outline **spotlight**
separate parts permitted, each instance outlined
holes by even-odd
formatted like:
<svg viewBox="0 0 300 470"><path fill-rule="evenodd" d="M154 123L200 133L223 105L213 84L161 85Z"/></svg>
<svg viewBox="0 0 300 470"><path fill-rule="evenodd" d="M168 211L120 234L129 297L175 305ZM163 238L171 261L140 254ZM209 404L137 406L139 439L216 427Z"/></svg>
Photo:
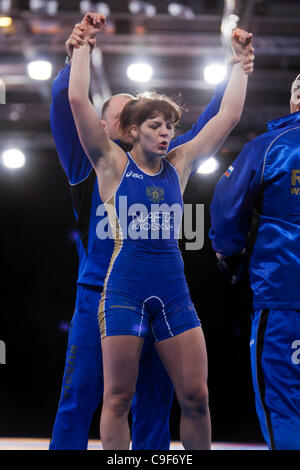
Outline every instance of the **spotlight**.
<svg viewBox="0 0 300 470"><path fill-rule="evenodd" d="M3 13L8 13L10 11L11 7L11 2L12 4L11 0L0 0L0 12Z"/></svg>
<svg viewBox="0 0 300 470"><path fill-rule="evenodd" d="M106 17L108 17L110 14L111 13L110 8L108 4L103 2L98 2L96 5L96 9L98 13L104 15Z"/></svg>
<svg viewBox="0 0 300 470"><path fill-rule="evenodd" d="M80 13L84 14L90 11L92 11L92 5L91 1L87 0L82 0L84 1L80 1L79 7L80 11Z"/></svg>
<svg viewBox="0 0 300 470"><path fill-rule="evenodd" d="M184 6L178 3L173 2L168 5L168 11L171 16L179 16Z"/></svg>
<svg viewBox="0 0 300 470"><path fill-rule="evenodd" d="M151 3L143 1L137 0L133 0L131 1L130 1L128 6L130 13L135 14L143 14L149 17L151 17L155 16L156 12L157 11L155 6Z"/></svg>
<svg viewBox="0 0 300 470"><path fill-rule="evenodd" d="M12 18L7 16L4 16L0 17L0 27L7 27L11 26L12 22Z"/></svg>
<svg viewBox="0 0 300 470"><path fill-rule="evenodd" d="M146 4L145 7L145 12L146 16L150 17L154 17L156 15L156 11L157 11L155 6L151 4Z"/></svg>
<svg viewBox="0 0 300 470"><path fill-rule="evenodd" d="M219 164L217 160L213 157L210 157L202 163L199 167L197 171L197 173L202 174L208 174L213 172L217 170L219 166Z"/></svg>
<svg viewBox="0 0 300 470"><path fill-rule="evenodd" d="M54 0L30 0L29 3L29 7L31 11L36 12L45 13L50 15L54 15L57 13L58 5L58 1Z"/></svg>
<svg viewBox="0 0 300 470"><path fill-rule="evenodd" d="M150 65L143 63L135 63L130 65L127 69L127 75L129 79L135 81L139 82L144 83L148 82L152 77L153 71L152 67Z"/></svg>
<svg viewBox="0 0 300 470"><path fill-rule="evenodd" d="M179 2L171 2L168 6L168 11L171 16L175 16L176 17L180 16L186 19L191 19L195 17L193 10L189 7Z"/></svg>
<svg viewBox="0 0 300 470"><path fill-rule="evenodd" d="M10 169L17 169L23 167L25 163L25 155L18 149L8 149L2 153L2 161L4 165L4 166Z"/></svg>
<svg viewBox="0 0 300 470"><path fill-rule="evenodd" d="M31 62L27 65L27 69L29 77L35 80L47 80L51 77L52 71L52 65L50 62L42 60L39 60Z"/></svg>
<svg viewBox="0 0 300 470"><path fill-rule="evenodd" d="M205 81L210 84L215 84L213 85L220 83L224 80L226 73L226 69L225 65L215 63L217 64L213 64L207 65L204 69L204 73L203 71Z"/></svg>
<svg viewBox="0 0 300 470"><path fill-rule="evenodd" d="M142 8L141 7L141 2L139 1L131 1L128 6L130 13L134 14L138 14L141 13Z"/></svg>
<svg viewBox="0 0 300 470"><path fill-rule="evenodd" d="M54 0L50 0L52 1L48 1L46 5L46 13L50 15L55 15L57 13L58 5L58 1Z"/></svg>
<svg viewBox="0 0 300 470"><path fill-rule="evenodd" d="M29 7L31 11L39 11L45 7L45 0L30 0L29 3Z"/></svg>

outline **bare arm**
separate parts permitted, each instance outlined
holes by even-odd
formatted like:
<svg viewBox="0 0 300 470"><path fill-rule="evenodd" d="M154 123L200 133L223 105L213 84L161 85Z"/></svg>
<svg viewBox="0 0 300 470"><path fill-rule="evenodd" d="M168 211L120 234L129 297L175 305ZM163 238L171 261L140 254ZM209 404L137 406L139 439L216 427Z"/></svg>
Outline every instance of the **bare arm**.
<svg viewBox="0 0 300 470"><path fill-rule="evenodd" d="M69 89L69 99L76 126L81 143L92 164L95 168L98 166L100 157L106 154L110 151L111 144L105 133L105 131L97 112L90 100L88 95L90 80L90 47L87 41L80 48L73 51L73 57L70 76Z"/></svg>
<svg viewBox="0 0 300 470"><path fill-rule="evenodd" d="M90 72L90 50L89 39L99 32L105 26L105 18L102 23L89 24L87 28L87 33L82 45L78 49L74 49L73 53L71 69L68 95L77 130L81 143L95 170L99 171L101 167L105 166L109 160L113 159L117 160L119 154L125 153L115 144L107 136L102 122L89 98ZM94 18L102 15L95 15L91 21L95 21Z"/></svg>
<svg viewBox="0 0 300 470"><path fill-rule="evenodd" d="M246 95L248 76L243 69L244 65L244 61L243 60L233 65L230 77L218 114L210 120L199 134L194 139L171 152L167 157L175 166L178 170L181 181L182 191L185 187L189 176L198 160L214 154L220 147L231 131L239 122L243 108ZM248 46L249 52L254 50L250 42ZM245 54L245 60L248 54Z"/></svg>

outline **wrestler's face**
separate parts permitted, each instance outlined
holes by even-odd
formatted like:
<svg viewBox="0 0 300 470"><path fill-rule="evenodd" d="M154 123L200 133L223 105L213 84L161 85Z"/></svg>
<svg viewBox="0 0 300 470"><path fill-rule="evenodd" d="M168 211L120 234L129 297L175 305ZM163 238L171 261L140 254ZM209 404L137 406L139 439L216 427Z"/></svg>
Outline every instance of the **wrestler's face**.
<svg viewBox="0 0 300 470"><path fill-rule="evenodd" d="M108 136L113 140L121 140L130 143L130 137L124 135L120 133L120 125L119 118L120 120L120 115L124 107L131 99L127 96L120 95L116 95L111 99L107 109L105 112L104 121L103 119L104 126Z"/></svg>
<svg viewBox="0 0 300 470"><path fill-rule="evenodd" d="M290 106L290 112L292 113L300 111L300 73L295 80L292 85L291 91Z"/></svg>
<svg viewBox="0 0 300 470"><path fill-rule="evenodd" d="M166 120L161 113L147 119L139 126L132 126L130 134L134 137L134 144L139 143L146 154L157 156L164 156L167 152L170 142L174 135L174 125L171 120Z"/></svg>

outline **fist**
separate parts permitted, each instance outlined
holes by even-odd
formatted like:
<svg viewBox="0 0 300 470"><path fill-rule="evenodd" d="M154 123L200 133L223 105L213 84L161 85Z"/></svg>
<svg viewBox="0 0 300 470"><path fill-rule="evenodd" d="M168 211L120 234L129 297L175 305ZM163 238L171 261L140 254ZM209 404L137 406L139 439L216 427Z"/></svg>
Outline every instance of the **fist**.
<svg viewBox="0 0 300 470"><path fill-rule="evenodd" d="M248 55L251 51L253 52L254 50L252 45L252 41L253 35L242 29L238 28L237 28L233 31L232 35L231 40L232 47L235 54L235 55L244 57Z"/></svg>
<svg viewBox="0 0 300 470"><path fill-rule="evenodd" d="M84 32L85 38L93 39L93 38L103 30L106 24L106 20L105 16L97 13L88 12L84 17L81 24L84 28Z"/></svg>

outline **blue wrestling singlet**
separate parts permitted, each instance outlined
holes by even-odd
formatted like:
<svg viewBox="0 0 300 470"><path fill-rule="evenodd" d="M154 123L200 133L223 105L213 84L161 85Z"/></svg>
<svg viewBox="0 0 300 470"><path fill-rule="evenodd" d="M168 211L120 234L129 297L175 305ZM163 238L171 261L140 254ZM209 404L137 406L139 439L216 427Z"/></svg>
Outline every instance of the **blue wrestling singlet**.
<svg viewBox="0 0 300 470"><path fill-rule="evenodd" d="M156 342L173 336L200 325L198 317L190 297L184 273L184 266L178 242L183 206L179 177L177 171L167 159L161 159L161 169L157 174L151 175L141 170L128 152L128 162L119 185L115 193L105 204L109 220L111 235L114 239L114 248L99 305L98 318L102 338L115 335L133 335L145 338L151 332Z"/></svg>

